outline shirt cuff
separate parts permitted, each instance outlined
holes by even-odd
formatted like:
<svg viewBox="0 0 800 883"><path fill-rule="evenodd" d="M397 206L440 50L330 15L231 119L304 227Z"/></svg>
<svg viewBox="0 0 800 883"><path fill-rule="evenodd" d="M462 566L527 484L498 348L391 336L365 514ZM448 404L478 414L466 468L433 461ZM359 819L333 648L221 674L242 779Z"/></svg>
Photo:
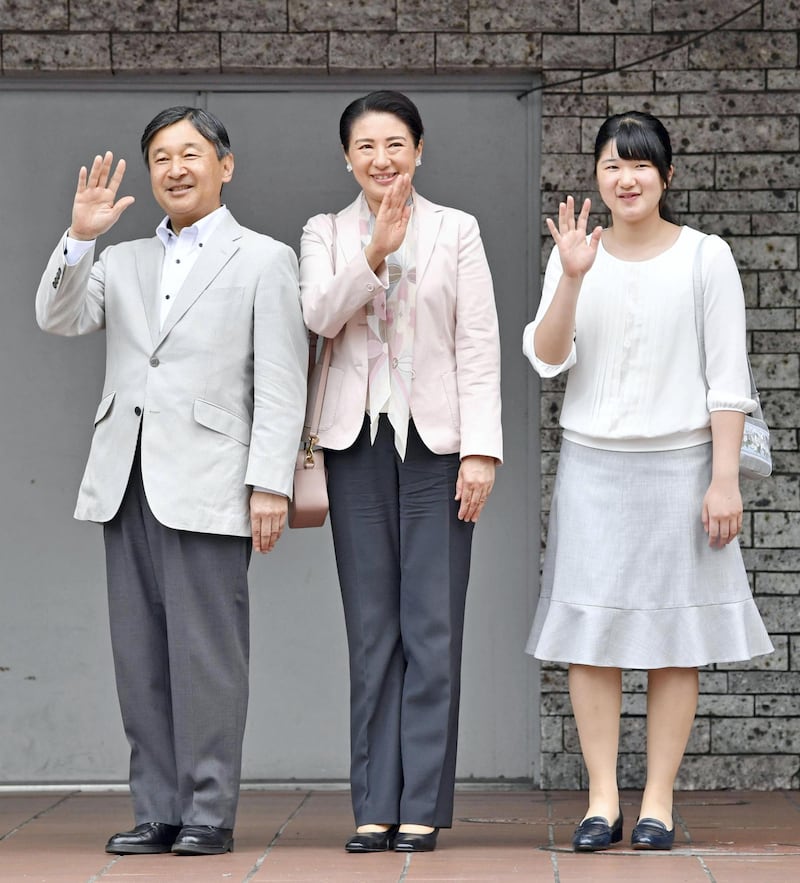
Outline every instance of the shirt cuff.
<svg viewBox="0 0 800 883"><path fill-rule="evenodd" d="M707 407L709 412L723 410L738 411L747 414L751 413L757 410L758 406L758 402L752 398L728 393L724 391L711 389L707 395Z"/></svg>
<svg viewBox="0 0 800 883"><path fill-rule="evenodd" d="M96 240L91 240L87 241L74 239L67 234L65 238L64 246L65 262L68 266L74 266L94 247Z"/></svg>

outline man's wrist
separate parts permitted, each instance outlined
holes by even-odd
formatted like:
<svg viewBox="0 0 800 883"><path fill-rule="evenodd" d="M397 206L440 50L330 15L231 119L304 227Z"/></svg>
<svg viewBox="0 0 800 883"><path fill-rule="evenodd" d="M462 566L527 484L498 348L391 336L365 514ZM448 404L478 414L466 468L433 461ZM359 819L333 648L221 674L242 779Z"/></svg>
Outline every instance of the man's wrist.
<svg viewBox="0 0 800 883"><path fill-rule="evenodd" d="M70 227L67 232L67 237L75 241L86 242L90 242L94 241L98 237L92 236L82 235L74 231L72 227Z"/></svg>

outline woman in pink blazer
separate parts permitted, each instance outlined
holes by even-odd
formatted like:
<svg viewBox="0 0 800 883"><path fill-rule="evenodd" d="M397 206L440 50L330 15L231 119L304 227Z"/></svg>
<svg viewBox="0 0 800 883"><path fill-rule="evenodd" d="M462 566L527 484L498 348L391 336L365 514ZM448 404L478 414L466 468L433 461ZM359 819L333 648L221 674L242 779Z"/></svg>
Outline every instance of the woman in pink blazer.
<svg viewBox="0 0 800 883"><path fill-rule="evenodd" d="M452 824L464 610L473 530L493 486L496 465L502 460L499 336L491 277L476 220L463 212L430 203L412 188L412 177L421 163L423 126L416 106L402 93L379 91L356 100L345 109L339 124L346 165L362 190L353 203L337 214L312 216L304 229L301 246L301 291L305 321L311 330L335 341L319 433L328 468L331 521L348 638L351 688L351 788L357 831L344 847L350 852L429 851L435 848L438 829Z"/></svg>

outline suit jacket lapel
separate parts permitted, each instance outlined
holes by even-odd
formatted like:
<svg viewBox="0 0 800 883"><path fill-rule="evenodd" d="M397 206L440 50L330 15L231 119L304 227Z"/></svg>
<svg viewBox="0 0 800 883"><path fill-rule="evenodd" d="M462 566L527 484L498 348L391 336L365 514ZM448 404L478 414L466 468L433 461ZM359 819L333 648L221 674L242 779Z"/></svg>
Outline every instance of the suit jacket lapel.
<svg viewBox="0 0 800 883"><path fill-rule="evenodd" d="M158 342L160 335L160 313L159 294L164 252L164 247L157 236L142 242L136 253L136 262L140 293L153 346Z"/></svg>
<svg viewBox="0 0 800 883"><path fill-rule="evenodd" d="M209 286L239 248L237 240L242 236L240 225L229 214L219 225L202 251L180 289L158 336L159 344L179 320Z"/></svg>
<svg viewBox="0 0 800 883"><path fill-rule="evenodd" d="M335 221L336 229L337 248L341 251L347 264L356 258L362 249L359 225L360 195L356 200L336 215Z"/></svg>
<svg viewBox="0 0 800 883"><path fill-rule="evenodd" d="M442 221L443 215L439 207L415 193L415 211L417 215L417 228L416 281L419 285L428 266L435 247Z"/></svg>

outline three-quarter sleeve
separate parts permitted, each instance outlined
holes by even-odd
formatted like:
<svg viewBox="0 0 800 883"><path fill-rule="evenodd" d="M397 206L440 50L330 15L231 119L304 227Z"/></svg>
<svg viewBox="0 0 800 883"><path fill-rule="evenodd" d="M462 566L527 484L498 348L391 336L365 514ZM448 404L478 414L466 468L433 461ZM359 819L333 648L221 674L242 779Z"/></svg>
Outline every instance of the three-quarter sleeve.
<svg viewBox="0 0 800 883"><path fill-rule="evenodd" d="M751 396L750 382L747 362L745 306L741 280L730 248L725 241L716 236L708 236L703 246L702 279L704 294L704 330L706 361L707 405L709 412L720 410L733 410L748 413L756 409L757 404Z"/></svg>
<svg viewBox="0 0 800 883"><path fill-rule="evenodd" d="M534 320L527 325L523 331L522 346L523 352L539 376L543 378L554 377L569 370L577 361L577 353L574 337L570 351L565 360L557 365L552 365L541 360L537 355L535 349L534 337L536 329L545 315L554 297L555 292L562 275L562 269L557 249L553 248L550 255L546 269L541 298Z"/></svg>

